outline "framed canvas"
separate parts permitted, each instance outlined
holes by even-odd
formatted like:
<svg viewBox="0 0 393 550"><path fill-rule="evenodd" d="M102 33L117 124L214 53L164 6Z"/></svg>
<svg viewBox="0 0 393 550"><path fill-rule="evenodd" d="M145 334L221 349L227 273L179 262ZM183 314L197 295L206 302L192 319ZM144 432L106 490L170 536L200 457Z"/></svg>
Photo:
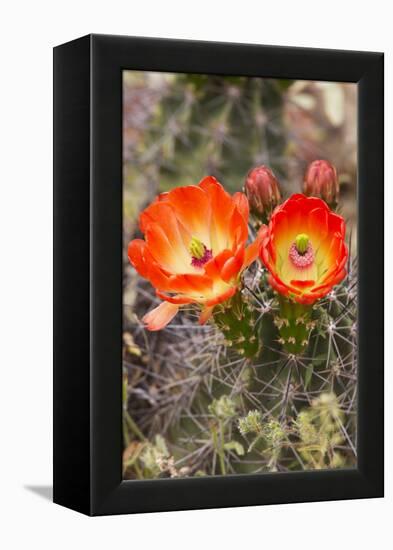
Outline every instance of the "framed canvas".
<svg viewBox="0 0 393 550"><path fill-rule="evenodd" d="M89 515L97 515L378 497L383 494L383 54L376 53L96 35L90 35L54 48L54 502Z"/></svg>

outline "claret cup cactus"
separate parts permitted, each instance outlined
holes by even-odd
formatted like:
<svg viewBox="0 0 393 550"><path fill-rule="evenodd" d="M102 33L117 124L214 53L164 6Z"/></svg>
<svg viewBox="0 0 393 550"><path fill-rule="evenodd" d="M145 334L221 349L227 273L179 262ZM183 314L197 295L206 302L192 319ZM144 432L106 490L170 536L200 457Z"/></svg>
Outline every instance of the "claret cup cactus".
<svg viewBox="0 0 393 550"><path fill-rule="evenodd" d="M355 452L355 418L346 419L343 411L350 401L352 406L356 389L356 259L352 257L344 219L333 210L338 201L338 182L335 167L324 161L315 161L305 172L306 194L294 194L283 200L281 186L269 167L259 166L249 171L242 191L231 195L214 177L208 176L195 185L181 186L159 195L139 216L139 226L143 238L131 240L128 249L129 260L141 277L148 280L160 301L156 307L146 312L142 320L146 329L153 332L171 328L175 316L181 311L191 319L197 314L198 322L194 322L194 333L205 329L206 339L189 336L189 356L185 339L182 357L187 357L192 399L177 386L177 403L184 403L183 412L196 407L199 412L191 429L190 411L177 419L178 438L195 429L195 435L186 438L184 454L176 457L181 467L183 459L189 465L186 475L251 471L259 471L248 465L254 462L269 471L341 466L353 463ZM223 398L230 404L231 415L213 415L205 429L212 441L196 456L195 442L204 417ZM325 434L321 414L329 418L329 434ZM348 384L346 391L342 391L343 381ZM209 470L212 458L214 471ZM192 324L186 329L191 335ZM249 460L242 463L243 454Z"/></svg>
<svg viewBox="0 0 393 550"><path fill-rule="evenodd" d="M302 354L309 343L309 336L317 322L312 319L313 306L346 277L348 251L345 241L345 223L342 217L334 213L322 199L298 194L293 195L270 211L268 225L262 225L248 246L249 202L257 216L268 213L267 205L276 204L281 197L277 181L269 169L262 166L251 171L247 177L245 187L247 195L240 192L230 196L215 178L208 176L197 185L176 188L160 195L140 216L140 228L146 239L131 240L128 251L130 261L140 274L150 281L162 303L143 317L146 327L153 331L162 329L171 321L183 304L195 304L200 309L199 322L204 325L210 318L225 335L227 345L235 347L240 354L250 357L259 354L264 342L264 331L257 331L256 318L248 301L243 299L241 291L245 286L244 273L258 257L268 272L262 283L274 291L278 312L273 319L280 335L278 342L289 352L296 355Z"/></svg>

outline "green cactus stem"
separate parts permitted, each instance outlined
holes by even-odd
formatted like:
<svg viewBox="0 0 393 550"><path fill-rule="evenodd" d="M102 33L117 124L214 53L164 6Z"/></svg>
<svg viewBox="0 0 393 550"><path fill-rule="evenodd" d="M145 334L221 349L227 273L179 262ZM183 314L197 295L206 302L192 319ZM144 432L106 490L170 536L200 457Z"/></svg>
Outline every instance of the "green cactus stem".
<svg viewBox="0 0 393 550"><path fill-rule="evenodd" d="M144 165L154 163L157 172L153 177L161 191L167 191L178 181L185 185L198 183L203 176L209 174L224 182L228 191L233 192L237 191L250 167L268 161L279 177L285 174L282 159L286 147L283 117L283 91L288 86L282 81L243 77L223 77L198 75L176 75L171 83L170 92L162 98L152 123L146 134L145 152L142 159ZM273 126L268 122L273 119Z"/></svg>
<svg viewBox="0 0 393 550"><path fill-rule="evenodd" d="M310 334L315 325L315 321L312 320L312 314L313 310L312 306L300 304L291 300L280 296L279 301L279 313L275 317L274 322L278 329L279 333L279 342L289 354L300 355L304 353L307 348Z"/></svg>
<svg viewBox="0 0 393 550"><path fill-rule="evenodd" d="M256 314L254 310L242 296L241 292L237 292L232 298L223 304L216 306L213 312L213 316L214 322L224 335L225 339L225 344L246 358L252 358L258 356L262 348L262 342L256 326Z"/></svg>

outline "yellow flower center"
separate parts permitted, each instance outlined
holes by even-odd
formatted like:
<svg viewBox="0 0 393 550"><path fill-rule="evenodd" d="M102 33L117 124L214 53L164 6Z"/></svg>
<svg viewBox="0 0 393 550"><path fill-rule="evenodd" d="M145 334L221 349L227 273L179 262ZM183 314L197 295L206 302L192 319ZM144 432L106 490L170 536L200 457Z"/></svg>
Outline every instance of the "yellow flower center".
<svg viewBox="0 0 393 550"><path fill-rule="evenodd" d="M192 237L189 247L189 249L190 255L199 260L202 259L205 253L205 247L201 241L197 238L196 237Z"/></svg>
<svg viewBox="0 0 393 550"><path fill-rule="evenodd" d="M308 248L309 242L309 238L307 234L303 233L296 235L295 242L296 248L299 254L305 254Z"/></svg>
<svg viewBox="0 0 393 550"><path fill-rule="evenodd" d="M302 269L310 267L314 262L314 251L311 243L309 238L307 234L302 233L297 235L289 250L289 257L293 265L297 268Z"/></svg>
<svg viewBox="0 0 393 550"><path fill-rule="evenodd" d="M197 268L201 268L213 257L212 250L207 249L207 248L197 237L192 237L191 241L189 245L189 250L191 257L191 265Z"/></svg>

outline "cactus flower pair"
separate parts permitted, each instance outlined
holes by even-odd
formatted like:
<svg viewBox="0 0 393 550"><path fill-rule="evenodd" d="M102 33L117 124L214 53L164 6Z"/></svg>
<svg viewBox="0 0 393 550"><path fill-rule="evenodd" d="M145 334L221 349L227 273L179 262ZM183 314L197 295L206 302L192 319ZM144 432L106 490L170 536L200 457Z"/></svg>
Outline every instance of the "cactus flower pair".
<svg viewBox="0 0 393 550"><path fill-rule="evenodd" d="M201 309L199 320L202 325L211 316L215 306L230 299L240 287L242 273L259 255L269 272L269 282L276 291L301 303L310 304L329 292L331 288L345 277L347 250L344 242L345 224L342 218L331 211L324 201L318 198L295 195L274 210L268 226L262 226L253 242L247 246L248 234L249 204L247 196L239 192L230 196L214 177L205 177L197 186L179 187L161 195L141 213L139 220L140 229L146 239L135 239L129 244L128 253L130 261L140 275L150 281L162 303L144 316L143 320L149 330L159 330L166 326L184 304L198 304Z"/></svg>

